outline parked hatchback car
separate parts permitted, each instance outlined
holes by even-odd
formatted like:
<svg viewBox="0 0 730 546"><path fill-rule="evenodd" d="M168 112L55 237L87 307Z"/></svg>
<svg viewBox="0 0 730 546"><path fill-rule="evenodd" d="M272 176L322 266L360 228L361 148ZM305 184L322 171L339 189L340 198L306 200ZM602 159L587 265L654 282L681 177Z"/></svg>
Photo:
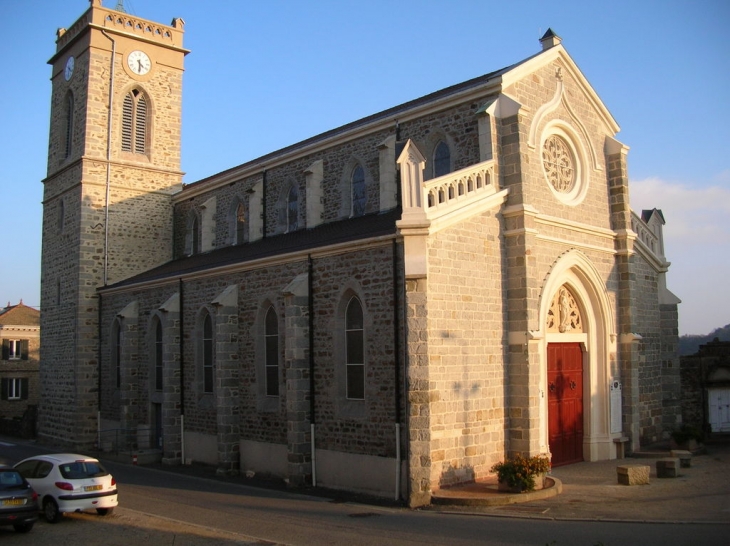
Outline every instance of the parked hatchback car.
<svg viewBox="0 0 730 546"><path fill-rule="evenodd" d="M38 518L38 496L29 484L18 471L8 466L0 465L0 525L12 525L17 532L27 532L31 530Z"/></svg>
<svg viewBox="0 0 730 546"><path fill-rule="evenodd" d="M61 453L31 457L18 463L14 467L30 484L39 496L40 506L48 522L56 523L64 513L94 510L101 515L109 515L118 504L118 497L116 481L97 459L79 454Z"/></svg>

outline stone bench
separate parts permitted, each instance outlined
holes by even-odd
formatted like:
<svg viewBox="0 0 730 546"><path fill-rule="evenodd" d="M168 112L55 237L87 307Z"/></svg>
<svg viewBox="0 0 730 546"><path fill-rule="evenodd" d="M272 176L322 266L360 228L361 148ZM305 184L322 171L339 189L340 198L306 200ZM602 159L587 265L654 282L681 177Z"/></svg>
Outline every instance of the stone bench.
<svg viewBox="0 0 730 546"><path fill-rule="evenodd" d="M670 457L657 460L656 464L657 478L673 478L677 477L677 472L680 465L679 458L674 457Z"/></svg>
<svg viewBox="0 0 730 546"><path fill-rule="evenodd" d="M613 441L616 446L616 459L622 459L625 457L626 445L629 441L628 437L623 436L618 438L614 438Z"/></svg>
<svg viewBox="0 0 730 546"><path fill-rule="evenodd" d="M680 467L685 468L690 468L691 466L692 453L690 451L682 450L671 450L670 455L674 458L678 458L680 462Z"/></svg>
<svg viewBox="0 0 730 546"><path fill-rule="evenodd" d="M650 466L646 465L630 464L632 465L621 465L617 467L617 473L618 483L624 485L640 485L649 484Z"/></svg>

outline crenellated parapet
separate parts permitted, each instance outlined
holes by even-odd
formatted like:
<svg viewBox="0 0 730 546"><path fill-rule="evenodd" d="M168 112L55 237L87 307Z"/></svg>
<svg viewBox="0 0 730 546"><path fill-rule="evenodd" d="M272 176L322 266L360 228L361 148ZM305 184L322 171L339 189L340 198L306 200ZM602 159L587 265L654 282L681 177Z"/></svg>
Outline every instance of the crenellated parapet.
<svg viewBox="0 0 730 546"><path fill-rule="evenodd" d="M92 0L92 7L67 29L59 28L57 32L56 55L48 62L52 63L56 56L83 35L89 27L95 27L117 35L124 34L136 39L172 48L182 48L185 21L180 18L174 18L169 26L150 21L119 11L102 7L100 2Z"/></svg>

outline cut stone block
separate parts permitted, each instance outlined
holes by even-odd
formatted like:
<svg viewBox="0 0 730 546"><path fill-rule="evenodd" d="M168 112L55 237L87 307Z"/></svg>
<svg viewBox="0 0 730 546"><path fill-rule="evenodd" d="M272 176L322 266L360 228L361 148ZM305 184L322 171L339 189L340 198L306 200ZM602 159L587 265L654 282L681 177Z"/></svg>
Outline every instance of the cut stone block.
<svg viewBox="0 0 730 546"><path fill-rule="evenodd" d="M624 485L640 485L649 484L650 465L622 465L617 467L617 473L618 483Z"/></svg>
<svg viewBox="0 0 730 546"><path fill-rule="evenodd" d="M657 476L659 478L673 478L677 477L677 473L679 466L679 458L670 457L657 460L656 464Z"/></svg>
<svg viewBox="0 0 730 546"><path fill-rule="evenodd" d="M691 467L692 452L684 450L671 450L670 455L674 458L678 458L680 462L680 466L683 468L687 468Z"/></svg>

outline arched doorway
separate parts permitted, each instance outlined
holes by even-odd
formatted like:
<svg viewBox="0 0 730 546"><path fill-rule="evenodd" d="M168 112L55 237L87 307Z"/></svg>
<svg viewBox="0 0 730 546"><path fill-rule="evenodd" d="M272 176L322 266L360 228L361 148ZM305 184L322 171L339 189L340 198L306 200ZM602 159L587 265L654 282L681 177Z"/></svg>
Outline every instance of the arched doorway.
<svg viewBox="0 0 730 546"><path fill-rule="evenodd" d="M531 334L540 346L541 363L542 399L540 424L542 450L551 454L553 465L562 465L586 460L595 461L615 458L615 448L610 430L609 392L616 352L616 338L613 327L612 309L606 288L606 281L587 257L580 251L572 250L560 257L552 267L543 287L540 308L541 331Z"/></svg>

